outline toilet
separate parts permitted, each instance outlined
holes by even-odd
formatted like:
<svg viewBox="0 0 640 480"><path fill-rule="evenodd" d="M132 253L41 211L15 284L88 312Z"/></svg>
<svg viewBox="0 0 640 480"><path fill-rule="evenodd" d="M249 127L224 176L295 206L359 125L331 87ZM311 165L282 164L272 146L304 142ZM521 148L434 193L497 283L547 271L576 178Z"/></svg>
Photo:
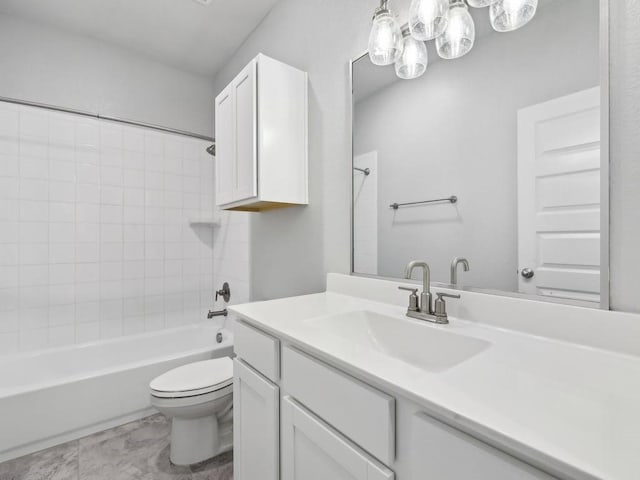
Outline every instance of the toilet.
<svg viewBox="0 0 640 480"><path fill-rule="evenodd" d="M232 434L233 413L232 409L233 377L233 362L229 357L196 362L173 369L157 377L150 382L151 404L166 416L172 419L170 443L170 461L176 465L189 465L209 459L232 448Z"/></svg>

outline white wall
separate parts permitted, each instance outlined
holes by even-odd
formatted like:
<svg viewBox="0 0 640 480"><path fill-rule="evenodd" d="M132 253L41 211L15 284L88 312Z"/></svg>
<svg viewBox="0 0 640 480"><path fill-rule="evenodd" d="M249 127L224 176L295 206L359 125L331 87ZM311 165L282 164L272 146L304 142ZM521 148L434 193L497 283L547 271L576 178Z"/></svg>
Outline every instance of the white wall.
<svg viewBox="0 0 640 480"><path fill-rule="evenodd" d="M189 218L207 218L213 216L213 158L204 151L208 142L110 122L0 102L0 354L77 343L178 326L203 320L212 303L213 269L213 232L210 226L190 226Z"/></svg>
<svg viewBox="0 0 640 480"><path fill-rule="evenodd" d="M213 91L211 79L176 69L155 60L97 40L28 22L15 17L0 15L0 96L12 97L186 130L213 136Z"/></svg>
<svg viewBox="0 0 640 480"><path fill-rule="evenodd" d="M379 156L379 275L398 277L409 260L423 258L429 260L433 280L448 283L450 260L456 256L469 258L472 269L460 275L464 283L478 287L516 291L517 287L517 111L522 108L599 85L599 8L597 0L564 0L545 4L531 23L521 30L507 34L493 33L478 39L471 53L457 61L433 61L424 77L411 81L398 81L358 102L354 112L354 151L356 155L376 149ZM391 210L389 204L448 197L458 195L458 204L440 204ZM355 77L355 89L369 81ZM479 19L487 22L486 14Z"/></svg>
<svg viewBox="0 0 640 480"><path fill-rule="evenodd" d="M341 0L281 0L238 51L216 80L215 91L219 92L244 65L259 51L308 71L310 82L310 207L253 216L252 232L254 268L259 267L254 277L257 298L273 297L322 290L326 271L348 272L350 267L351 150L349 60L365 51L374 3L368 2L345 2ZM638 269L640 265L640 229L636 214L639 199L637 193L640 177L637 159L640 155L640 140L636 137L640 124L640 66L637 61L640 51L640 0L611 1L612 49L612 173L613 183L612 206L612 305L614 309L640 310Z"/></svg>

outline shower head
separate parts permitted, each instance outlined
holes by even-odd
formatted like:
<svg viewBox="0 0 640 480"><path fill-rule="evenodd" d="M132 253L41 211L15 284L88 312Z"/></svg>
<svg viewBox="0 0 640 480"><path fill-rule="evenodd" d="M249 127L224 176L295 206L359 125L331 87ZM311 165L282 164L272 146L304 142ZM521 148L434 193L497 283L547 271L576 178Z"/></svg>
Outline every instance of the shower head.
<svg viewBox="0 0 640 480"><path fill-rule="evenodd" d="M206 148L207 153L211 154L210 155L215 157L216 151L215 144L213 144Z"/></svg>

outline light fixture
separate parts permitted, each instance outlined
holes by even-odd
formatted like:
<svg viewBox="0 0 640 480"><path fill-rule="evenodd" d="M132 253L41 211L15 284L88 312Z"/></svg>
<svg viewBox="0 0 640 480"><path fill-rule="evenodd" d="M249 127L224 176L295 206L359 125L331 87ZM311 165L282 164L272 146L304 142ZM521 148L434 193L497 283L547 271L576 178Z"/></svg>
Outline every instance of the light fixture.
<svg viewBox="0 0 640 480"><path fill-rule="evenodd" d="M467 2L471 7L478 8L483 8L491 5L497 1L499 0L467 0Z"/></svg>
<svg viewBox="0 0 640 480"><path fill-rule="evenodd" d="M538 0L499 0L490 6L490 19L492 27L499 32L508 32L520 28L529 22L534 16L537 10Z"/></svg>
<svg viewBox="0 0 640 480"><path fill-rule="evenodd" d="M403 49L402 53L395 63L395 70L398 77L402 79L414 79L424 74L426 70L428 62L428 55L426 46L424 42L415 38L411 35L408 27L402 30L403 38Z"/></svg>
<svg viewBox="0 0 640 480"><path fill-rule="evenodd" d="M455 59L464 56L473 48L476 34L474 21L468 7L480 8L488 6L491 25L497 32L507 32L520 28L529 22L535 15L539 0L412 0L409 12L409 21L401 28L394 15L388 7L389 0L380 0L380 6L375 10L368 44L369 48L368 53L373 64L382 66L394 63L397 76L403 79L414 79L424 74L428 64L428 56L425 41L435 39L437 54L444 59Z"/></svg>
<svg viewBox="0 0 640 480"><path fill-rule="evenodd" d="M402 35L400 26L392 13L388 8L388 0L381 0L380 6L375 11L373 19L373 24L370 33L368 46L370 60L376 65L384 66L394 63L398 58L402 52Z"/></svg>
<svg viewBox="0 0 640 480"><path fill-rule="evenodd" d="M446 16L449 6L449 0L412 0L409 12L409 26L411 34L415 39L424 41L433 39L442 34L446 27Z"/></svg>
<svg viewBox="0 0 640 480"><path fill-rule="evenodd" d="M450 4L450 8L447 14L447 27L442 35L436 38L436 46L439 56L444 59L453 59L461 57L466 54L472 49L475 39L475 25L464 0L451 0Z"/></svg>

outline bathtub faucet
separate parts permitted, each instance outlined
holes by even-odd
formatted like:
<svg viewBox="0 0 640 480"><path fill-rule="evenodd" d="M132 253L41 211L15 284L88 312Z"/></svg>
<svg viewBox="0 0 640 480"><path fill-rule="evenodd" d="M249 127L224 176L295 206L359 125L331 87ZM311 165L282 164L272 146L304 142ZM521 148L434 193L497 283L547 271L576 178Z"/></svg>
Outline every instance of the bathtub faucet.
<svg viewBox="0 0 640 480"><path fill-rule="evenodd" d="M225 318L228 314L228 312L226 308L225 309L216 311L209 310L207 317L209 319L219 316L225 316Z"/></svg>

